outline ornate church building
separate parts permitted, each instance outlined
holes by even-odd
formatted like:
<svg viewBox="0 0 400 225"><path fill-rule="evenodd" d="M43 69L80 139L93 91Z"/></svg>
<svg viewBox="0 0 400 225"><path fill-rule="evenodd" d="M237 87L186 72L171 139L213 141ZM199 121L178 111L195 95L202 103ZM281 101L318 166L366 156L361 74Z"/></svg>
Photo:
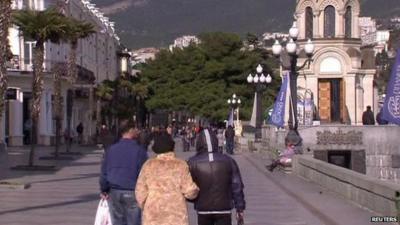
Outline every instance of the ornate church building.
<svg viewBox="0 0 400 225"><path fill-rule="evenodd" d="M315 49L311 64L303 70L299 71L298 84L299 90L307 90L312 93L313 100L321 123L331 123L362 124L362 113L368 105L375 109L377 108L375 101L376 92L374 86L374 76L376 72L374 62L375 58L370 49L362 49L361 44L359 23L360 5L359 0L297 0L295 15L300 33L298 42L300 49L304 49L307 40L311 39L315 45ZM307 58L306 54L300 53L298 65L302 65Z"/></svg>

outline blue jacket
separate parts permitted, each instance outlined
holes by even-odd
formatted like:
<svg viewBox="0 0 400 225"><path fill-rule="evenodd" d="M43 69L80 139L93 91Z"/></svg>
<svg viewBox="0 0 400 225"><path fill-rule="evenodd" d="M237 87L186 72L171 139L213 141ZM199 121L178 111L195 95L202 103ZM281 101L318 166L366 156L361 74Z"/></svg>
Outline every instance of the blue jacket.
<svg viewBox="0 0 400 225"><path fill-rule="evenodd" d="M136 140L124 139L120 139L120 141L113 145L107 150L101 166L100 186L101 192L109 192L110 189L127 190L135 190L136 182L140 172L141 168L144 163L148 158L147 151L142 147L138 144Z"/></svg>

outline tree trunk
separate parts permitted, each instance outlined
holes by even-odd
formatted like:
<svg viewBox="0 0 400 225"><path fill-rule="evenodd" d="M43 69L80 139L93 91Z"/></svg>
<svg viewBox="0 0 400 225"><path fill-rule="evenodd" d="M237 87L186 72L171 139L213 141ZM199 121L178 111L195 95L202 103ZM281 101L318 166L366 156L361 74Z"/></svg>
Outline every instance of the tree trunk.
<svg viewBox="0 0 400 225"><path fill-rule="evenodd" d="M71 45L71 49L68 61L68 74L69 80L70 78L73 83L76 81L78 74L77 75L76 59L76 55L77 47L78 47L76 42L72 42Z"/></svg>
<svg viewBox="0 0 400 225"><path fill-rule="evenodd" d="M68 66L67 64L68 70L68 78L73 85L76 81L77 77L76 57L77 46L77 42L72 42L71 45L71 49L68 60ZM71 116L73 116L69 113L67 113L67 129L69 134L73 133L71 131L72 124L71 126ZM68 140L66 151L69 152L72 144L70 140ZM73 100L72 96L68 96L70 97L69 102L69 107L72 107L73 104ZM73 109L68 109L71 110Z"/></svg>
<svg viewBox="0 0 400 225"><path fill-rule="evenodd" d="M8 29L10 25L11 11L11 0L1 0L0 3L0 128L1 130L4 124L1 124L5 103L5 95L7 88L8 83L7 74L7 70L6 65L8 57L7 53L8 45ZM0 143L2 143L2 140L0 140Z"/></svg>
<svg viewBox="0 0 400 225"><path fill-rule="evenodd" d="M55 110L56 130L55 135L56 133L55 146L55 158L58 158L59 154L59 150L61 134L61 128L62 108L61 85L61 80L62 76L61 75L63 67L59 64L56 64L53 71L54 75L54 86Z"/></svg>
<svg viewBox="0 0 400 225"><path fill-rule="evenodd" d="M34 50L33 67L32 95L31 116L32 120L31 141L31 148L29 156L29 166L33 166L34 160L35 151L35 147L37 143L38 129L38 122L40 114L41 99L43 90L43 73L44 51L44 42L40 40L37 40Z"/></svg>

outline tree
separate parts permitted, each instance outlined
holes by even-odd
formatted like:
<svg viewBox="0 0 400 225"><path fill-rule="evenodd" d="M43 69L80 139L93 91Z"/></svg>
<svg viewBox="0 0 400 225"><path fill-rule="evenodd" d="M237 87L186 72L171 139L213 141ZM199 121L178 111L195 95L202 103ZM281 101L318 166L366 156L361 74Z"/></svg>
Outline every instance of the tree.
<svg viewBox="0 0 400 225"><path fill-rule="evenodd" d="M248 46L252 46L253 48L257 48L259 44L259 40L256 34L251 33L247 33L246 36L246 41Z"/></svg>
<svg viewBox="0 0 400 225"><path fill-rule="evenodd" d="M67 18L54 9L50 8L43 11L24 10L16 12L13 17L15 23L19 28L25 38L34 40L36 43L34 48L32 90L32 94L31 117L32 121L31 140L31 148L29 156L29 166L33 166L34 161L35 147L37 143L38 120L40 113L40 105L43 89L43 73L44 51L44 43L49 41L55 43L59 43L62 38L66 35L68 28L68 22Z"/></svg>
<svg viewBox="0 0 400 225"><path fill-rule="evenodd" d="M75 81L77 77L76 57L76 53L78 45L78 41L81 39L84 39L95 33L96 33L96 31L94 27L91 23L83 21L80 21L70 17L70 21L67 34L68 36L69 41L71 45L71 49L68 61L68 70L69 74L68 76Z"/></svg>
<svg viewBox="0 0 400 225"><path fill-rule="evenodd" d="M376 84L380 93L386 93L386 88L390 78L392 67L394 63L394 59L390 59L386 51L382 51L382 52L377 54L376 57L377 75L375 79Z"/></svg>
<svg viewBox="0 0 400 225"><path fill-rule="evenodd" d="M11 4L11 0L1 0L0 3L0 130L3 125L1 123L4 109L5 101L5 93L6 95L8 81L7 76L7 71L6 64L9 58L8 31L10 24ZM0 140L0 143L2 143L2 140Z"/></svg>
<svg viewBox="0 0 400 225"><path fill-rule="evenodd" d="M273 73L269 65L274 65L271 61L273 60L271 56L261 49L254 51L243 50L243 42L239 36L235 34L217 32L215 33L207 33L199 35L201 42L199 45L193 44L186 48L182 49L177 48L172 51L162 50L157 54L156 58L143 66L141 76L148 80L149 84L149 97L146 101L146 107L151 110L161 109L159 110L183 111L208 118L214 121L223 121L228 116L228 106L225 101L235 92L241 98L243 103L241 117L246 118L250 117L253 102L254 92L253 87L248 86L246 78L250 72L254 72L255 68L259 63L263 65L265 73ZM276 75L272 84L268 85L263 105L267 106L271 104L279 88L280 80Z"/></svg>
<svg viewBox="0 0 400 225"><path fill-rule="evenodd" d="M68 61L68 76L71 81L71 82L75 82L77 78L78 72L77 73L76 59L76 55L78 44L79 39L84 39L88 37L96 32L94 26L90 23L82 21L81 21L71 18L69 22L68 30L67 34L71 47L69 56ZM67 115L67 130L71 132L71 115ZM69 145L66 150L69 151L70 147Z"/></svg>
<svg viewBox="0 0 400 225"><path fill-rule="evenodd" d="M139 78L141 77L128 77L122 76L114 81L109 80L105 80L97 89L96 94L102 101L104 106L102 112L104 118L107 118L109 125L111 125L112 118L125 119L131 118L131 116L138 113L138 107L143 100L148 96L148 91L147 82Z"/></svg>

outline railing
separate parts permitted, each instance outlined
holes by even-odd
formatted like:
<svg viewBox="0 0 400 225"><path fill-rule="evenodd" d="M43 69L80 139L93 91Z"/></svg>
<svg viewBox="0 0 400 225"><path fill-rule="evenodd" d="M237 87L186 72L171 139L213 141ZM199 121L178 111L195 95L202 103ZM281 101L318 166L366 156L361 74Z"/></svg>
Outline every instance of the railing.
<svg viewBox="0 0 400 225"><path fill-rule="evenodd" d="M12 71L29 71L29 72L33 71L33 63L32 59L21 58L17 55L16 56L15 54L11 60L7 62L7 70ZM62 62L53 60L44 60L43 67L44 65L44 72L51 72L53 68L57 65L61 65L66 68L66 62Z"/></svg>

